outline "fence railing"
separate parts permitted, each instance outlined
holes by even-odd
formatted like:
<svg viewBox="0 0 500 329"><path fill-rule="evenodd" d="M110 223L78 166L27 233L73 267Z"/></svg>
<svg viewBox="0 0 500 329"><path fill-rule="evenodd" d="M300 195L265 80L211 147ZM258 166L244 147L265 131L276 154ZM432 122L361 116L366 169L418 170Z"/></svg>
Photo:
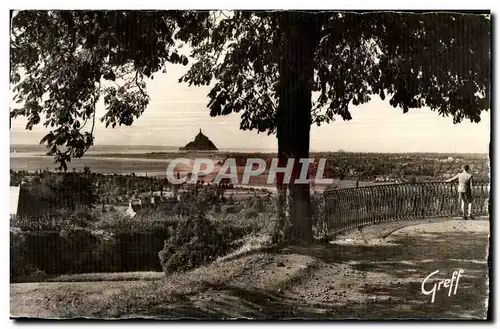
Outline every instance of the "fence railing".
<svg viewBox="0 0 500 329"><path fill-rule="evenodd" d="M452 217L461 215L460 202L456 183L434 182L427 182L423 183L409 183L380 185L324 191L325 216L328 231L334 233L362 226L397 220L419 219L431 217ZM473 212L474 216L488 215L488 203L490 186L489 182L475 182L472 190L473 202Z"/></svg>

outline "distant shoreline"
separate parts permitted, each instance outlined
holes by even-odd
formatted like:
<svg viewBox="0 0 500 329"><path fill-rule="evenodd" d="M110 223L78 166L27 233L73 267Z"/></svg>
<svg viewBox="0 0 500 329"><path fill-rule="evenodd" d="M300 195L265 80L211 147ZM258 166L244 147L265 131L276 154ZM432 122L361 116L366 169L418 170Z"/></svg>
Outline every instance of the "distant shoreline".
<svg viewBox="0 0 500 329"><path fill-rule="evenodd" d="M265 148L261 149L243 148L221 148L217 151L180 151L178 146L142 145L95 145L88 150L86 154L94 156L105 156L109 157L114 156L119 157L123 155L134 155L134 157L139 155L181 154L192 153L243 154L277 154L277 148ZM393 154L422 155L438 155L443 156L447 155L451 156L456 155L488 155L488 152L428 152L424 151L398 152L355 151L345 150L313 150L310 151L311 154L343 154ZM15 154L36 153L43 156L47 152L46 146L34 144L10 144L10 154Z"/></svg>
<svg viewBox="0 0 500 329"><path fill-rule="evenodd" d="M366 178L370 180L380 176L383 180L396 179L398 173L389 165L399 164L399 174L403 169L407 178L413 173L424 180L429 180L428 176L435 180L451 177L463 162L469 162L477 169L477 173L480 177L487 176L490 171L488 154L426 153L374 153L338 152L317 152L311 151L309 158L326 158L329 172L326 176L356 179L356 172L351 172L354 168L365 176L360 181ZM101 148L101 153L87 153L81 158L74 158L67 164L69 171L75 170L80 171L87 167L93 172L104 174L132 174L165 177L168 166L171 161L181 158L193 160L202 158L209 159L217 163L224 162L228 158L235 158L239 168L244 168L248 158L259 158L264 160L268 167L272 159L277 157L277 152L252 151L244 152L240 150L228 151L224 150L216 151L183 151L173 150L124 148L111 150ZM56 171L59 166L53 158L31 148L25 153L20 150L16 153L11 153L10 160L10 169L18 171L24 170L30 172L42 170ZM257 179L259 183L254 185L267 185ZM355 186L354 180L349 185ZM346 181L338 184L344 186ZM344 170L344 176L340 171Z"/></svg>

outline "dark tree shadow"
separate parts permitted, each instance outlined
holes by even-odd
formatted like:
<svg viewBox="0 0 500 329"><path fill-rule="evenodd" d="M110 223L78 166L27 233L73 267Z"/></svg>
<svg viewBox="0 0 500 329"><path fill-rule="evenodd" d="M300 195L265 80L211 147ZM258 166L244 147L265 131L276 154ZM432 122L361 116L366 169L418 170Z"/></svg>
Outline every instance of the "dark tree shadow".
<svg viewBox="0 0 500 329"><path fill-rule="evenodd" d="M443 232L419 234L408 236L399 234L391 237L391 244L377 245L358 245L318 244L307 246L286 247L281 253L291 253L312 256L330 266L346 265L351 269L361 274L360 283L346 293L364 294L371 297L361 301L350 299L315 303L308 302L299 296L234 285L222 285L211 287L209 300L201 300L193 296L181 298L175 305L164 305L146 310L140 314L162 318L224 319L231 318L276 319L306 318L312 319L482 319L486 317L488 290L487 248L489 241L486 233ZM425 295L421 292L421 285L424 278L438 269L439 271L428 284L425 289L430 289L436 280L451 278L453 271L464 270L455 295L448 296L448 289L443 288L436 292L435 302L431 304L431 296ZM363 274L369 273L392 277L389 282L372 283L368 284L363 282Z"/></svg>

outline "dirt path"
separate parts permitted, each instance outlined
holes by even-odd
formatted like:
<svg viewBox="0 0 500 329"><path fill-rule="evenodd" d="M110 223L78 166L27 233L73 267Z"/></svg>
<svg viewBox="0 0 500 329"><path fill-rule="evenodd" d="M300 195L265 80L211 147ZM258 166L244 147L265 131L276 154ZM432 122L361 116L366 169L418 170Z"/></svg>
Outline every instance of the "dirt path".
<svg viewBox="0 0 500 329"><path fill-rule="evenodd" d="M200 294L187 297L180 302L149 314L153 316L177 317L230 318L353 318L374 319L407 318L486 318L488 290L487 283L488 270L486 261L489 231L489 222L485 220L466 221L460 220L440 220L436 221L424 221L412 226L390 223L345 234L331 244L291 248L270 256L268 263L257 268L251 268L231 282L213 288ZM455 295L447 296L448 291L438 290L433 304L430 297L421 292L422 280L434 271L440 270L427 285L428 290L437 279L451 278L453 271L464 270Z"/></svg>

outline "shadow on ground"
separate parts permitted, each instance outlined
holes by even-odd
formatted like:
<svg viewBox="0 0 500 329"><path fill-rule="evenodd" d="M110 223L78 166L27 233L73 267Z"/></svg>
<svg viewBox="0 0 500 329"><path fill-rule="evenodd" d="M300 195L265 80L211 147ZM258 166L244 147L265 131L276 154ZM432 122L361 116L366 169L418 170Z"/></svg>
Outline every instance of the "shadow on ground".
<svg viewBox="0 0 500 329"><path fill-rule="evenodd" d="M302 289L309 293L316 291L316 298L308 299L291 293L265 290L240 284L214 286L205 297L183 297L174 305L160 306L139 313L160 318L239 318L243 317L262 319L270 318L347 319L351 318L360 319L485 319L487 310L486 301L488 294L488 268L486 263L488 240L488 233L458 232L416 233L407 236L403 234L391 235L390 244L376 245L350 245L328 244L303 247L290 247L281 252L311 256L319 260L323 267L309 276L319 276L319 283L308 286L302 279ZM422 295L421 286L423 279L434 271L440 270L426 286L427 291L439 280L451 278L453 271L464 270L455 295L448 296L448 289L442 288L436 292L435 301L431 304L431 296ZM324 289L330 282L335 282L335 290ZM347 285L341 282L348 275L352 284ZM345 267L350 274L343 273ZM336 269L342 268L342 274Z"/></svg>

